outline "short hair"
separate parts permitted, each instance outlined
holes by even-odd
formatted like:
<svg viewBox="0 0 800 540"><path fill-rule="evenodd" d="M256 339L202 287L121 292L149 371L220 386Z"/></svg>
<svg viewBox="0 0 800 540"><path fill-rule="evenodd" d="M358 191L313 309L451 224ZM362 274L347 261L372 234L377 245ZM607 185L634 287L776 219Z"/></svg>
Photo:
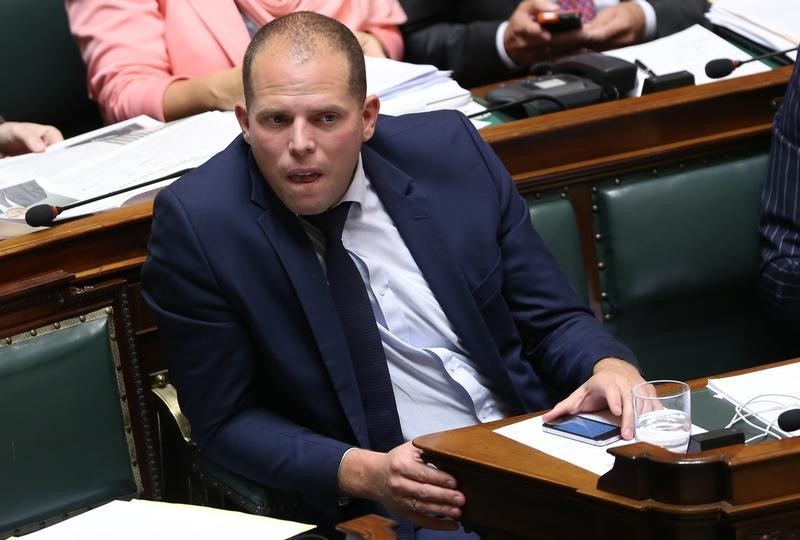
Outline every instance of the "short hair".
<svg viewBox="0 0 800 540"><path fill-rule="evenodd" d="M282 38L289 44L291 56L299 62L307 61L325 45L335 51L339 51L345 56L349 69L349 89L354 98L361 103L366 97L366 71L363 51L354 33L346 26L332 18L314 12L300 11L273 20L262 27L253 37L245 53L242 67L245 102L248 106L253 97L252 80L252 65L256 57L268 44Z"/></svg>

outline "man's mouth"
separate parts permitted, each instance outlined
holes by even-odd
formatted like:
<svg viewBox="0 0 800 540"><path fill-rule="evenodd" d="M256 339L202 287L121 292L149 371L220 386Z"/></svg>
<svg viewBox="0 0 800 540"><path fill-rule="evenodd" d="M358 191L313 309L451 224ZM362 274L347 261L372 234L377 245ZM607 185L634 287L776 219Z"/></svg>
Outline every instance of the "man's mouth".
<svg viewBox="0 0 800 540"><path fill-rule="evenodd" d="M297 169L289 171L288 175L289 180L296 183L310 183L315 181L322 176L321 172L317 169Z"/></svg>

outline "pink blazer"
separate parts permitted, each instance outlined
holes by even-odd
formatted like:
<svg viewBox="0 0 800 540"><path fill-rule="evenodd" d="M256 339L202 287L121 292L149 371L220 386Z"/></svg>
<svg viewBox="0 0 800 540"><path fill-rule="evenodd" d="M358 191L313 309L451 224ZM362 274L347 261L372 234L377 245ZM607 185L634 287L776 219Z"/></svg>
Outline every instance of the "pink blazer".
<svg viewBox="0 0 800 540"><path fill-rule="evenodd" d="M250 37L234 0L65 0L71 28L87 67L87 74L90 96L98 102L107 122L115 122L143 114L163 120L163 97L167 86L175 80L191 78L241 64ZM403 52L402 38L397 25L405 21L405 16L397 0L238 0L241 4L258 2L263 5L252 9L273 17L300 10L313 10L336 18L354 30L368 31L381 40L392 58L400 58Z"/></svg>

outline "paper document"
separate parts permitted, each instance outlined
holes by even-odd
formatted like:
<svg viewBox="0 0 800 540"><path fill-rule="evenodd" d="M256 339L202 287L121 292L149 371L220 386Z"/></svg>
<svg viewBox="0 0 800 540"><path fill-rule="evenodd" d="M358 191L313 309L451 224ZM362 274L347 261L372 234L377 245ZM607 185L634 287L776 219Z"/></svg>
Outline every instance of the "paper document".
<svg viewBox="0 0 800 540"><path fill-rule="evenodd" d="M605 450L633 443L636 440L620 440L604 446L596 446L557 435L544 432L542 428L542 416L538 416L496 429L495 432L518 442L599 475L603 475L613 468L615 458ZM595 413L581 413L582 416L618 425L620 420L607 411ZM706 430L693 424L691 430L693 434L706 432Z"/></svg>
<svg viewBox="0 0 800 540"><path fill-rule="evenodd" d="M772 429L785 436L795 436L800 435L800 430L788 432L779 429L776 423L778 416L786 410L800 408L800 362L757 371L741 375L721 378L712 378L708 380L708 388L723 397L735 406L743 406L746 411L753 414L765 425L772 425Z"/></svg>
<svg viewBox="0 0 800 540"><path fill-rule="evenodd" d="M72 138L50 147L42 154L31 154L0 160L0 238L33 230L24 223L25 210L39 204L63 206L129 187L185 169L198 166L223 149L241 132L233 112L208 112L167 124L142 116ZM157 185L152 185L65 211L57 219L63 219L118 207L140 201L143 193L153 191L171 182L174 178Z"/></svg>
<svg viewBox="0 0 800 540"><path fill-rule="evenodd" d="M762 45L777 51L788 49L797 46L800 42L800 7L797 0L715 0L706 17L714 24L728 29ZM787 55L792 59L796 59L796 51Z"/></svg>
<svg viewBox="0 0 800 540"><path fill-rule="evenodd" d="M445 109L457 109L467 114L480 111L484 108L473 101L470 92L459 85L451 76L451 72L438 70L435 66L406 63L384 58L365 57L367 76L367 93L379 96L381 104L381 113L394 116L404 114Z"/></svg>
<svg viewBox="0 0 800 540"><path fill-rule="evenodd" d="M174 540L218 540L227 538L242 539L283 540L313 529L314 525L305 524L243 513L198 506L141 500L114 501L38 531L24 535L25 540L140 540L144 538L160 538Z"/></svg>
<svg viewBox="0 0 800 540"><path fill-rule="evenodd" d="M747 54L737 47L702 26L695 25L685 30L650 42L604 52L608 55L618 57L633 63L637 58L658 75L662 75L684 70L688 71L694 75L696 85L704 84L722 79L711 79L705 75L705 66L707 62L720 58L728 58L736 60L748 58ZM770 70L766 64L756 61L741 66L723 79L737 77ZM637 85L634 95L640 95L644 81L649 75L640 69L637 75Z"/></svg>

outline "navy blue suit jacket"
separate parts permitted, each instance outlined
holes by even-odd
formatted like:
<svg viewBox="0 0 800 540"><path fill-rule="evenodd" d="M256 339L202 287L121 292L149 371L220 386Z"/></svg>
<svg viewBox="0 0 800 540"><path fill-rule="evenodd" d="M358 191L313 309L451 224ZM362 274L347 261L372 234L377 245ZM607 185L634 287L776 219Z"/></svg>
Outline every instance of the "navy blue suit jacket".
<svg viewBox="0 0 800 540"><path fill-rule="evenodd" d="M268 485L300 494L318 512L319 520L338 520L337 469L344 450L367 441L365 419L343 333L318 260L299 219L286 209L270 189L254 163L247 144L239 137L225 150L160 193L156 200L148 260L142 274L145 297L154 309L170 361L170 372L195 438L209 457L234 471ZM574 292L530 224L527 206L501 162L461 114L452 111L395 117L380 117L375 135L362 149L364 170L466 349L515 413L545 409L589 378L594 363L605 355L634 360L631 352L607 334Z"/></svg>

